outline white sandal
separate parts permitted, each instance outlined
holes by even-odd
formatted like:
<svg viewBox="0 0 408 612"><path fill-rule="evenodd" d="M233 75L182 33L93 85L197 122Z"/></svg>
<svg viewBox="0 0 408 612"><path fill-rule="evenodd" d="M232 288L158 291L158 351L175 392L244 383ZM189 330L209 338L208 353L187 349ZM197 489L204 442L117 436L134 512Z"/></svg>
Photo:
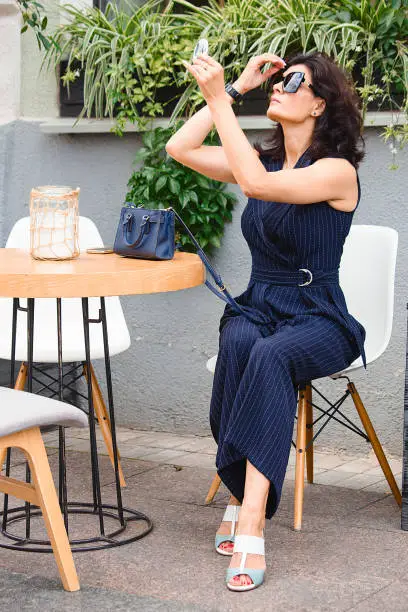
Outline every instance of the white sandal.
<svg viewBox="0 0 408 612"><path fill-rule="evenodd" d="M264 537L245 535L237 535L235 538L233 553L242 552L241 562L239 567L231 568L227 568L226 579L227 588L233 591L250 591L263 583L265 571L264 569L254 569L245 567L245 565L247 554L252 554L265 555L264 543L265 543ZM247 575L252 579L252 584L235 586L230 584L230 580L235 576L244 574Z"/></svg>
<svg viewBox="0 0 408 612"><path fill-rule="evenodd" d="M215 547L217 552L222 555L227 556L232 556L234 553L219 548L222 543L227 542L232 542L234 545L235 539L235 532L236 524L238 520L239 511L242 506L236 505L227 505L222 521L225 522L231 521L231 530L230 534L216 534L215 539Z"/></svg>

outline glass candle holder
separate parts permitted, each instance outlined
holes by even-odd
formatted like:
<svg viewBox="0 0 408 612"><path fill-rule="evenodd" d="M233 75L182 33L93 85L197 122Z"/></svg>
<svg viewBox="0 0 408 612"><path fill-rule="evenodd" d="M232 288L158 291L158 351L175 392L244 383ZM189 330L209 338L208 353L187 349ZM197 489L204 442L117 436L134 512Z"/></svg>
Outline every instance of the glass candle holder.
<svg viewBox="0 0 408 612"><path fill-rule="evenodd" d="M64 260L77 258L79 254L78 231L78 206L79 188L74 189L67 186L40 186L32 189L30 197L30 251L33 258L43 260Z"/></svg>

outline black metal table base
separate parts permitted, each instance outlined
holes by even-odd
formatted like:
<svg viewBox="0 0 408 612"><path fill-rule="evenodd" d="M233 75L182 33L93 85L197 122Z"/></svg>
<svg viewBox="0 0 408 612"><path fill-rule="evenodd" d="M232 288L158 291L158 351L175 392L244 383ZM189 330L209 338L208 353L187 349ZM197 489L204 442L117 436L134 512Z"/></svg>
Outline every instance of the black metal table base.
<svg viewBox="0 0 408 612"><path fill-rule="evenodd" d="M69 515L78 514L97 517L99 534L94 537L71 539L72 552L96 550L120 546L133 542L147 535L153 529L153 523L148 517L139 511L123 507L119 471L119 464L116 433L105 301L105 297L101 297L98 318L90 318L88 298L82 298L82 307L85 353L83 364L86 368L87 378L88 419L90 439L92 486L92 503L68 501L66 470L65 427L59 426L58 481L59 502L68 536L69 534ZM95 423L95 415L92 392L90 329L90 324L100 324L102 328L109 418L111 431L115 478L116 505L104 504L102 500ZM9 508L7 493L4 497L3 510L0 514L1 520L0 537L0 548L38 552L53 552L49 541L31 537L31 517L41 515L40 509L27 502L18 508ZM18 312L24 312L27 316L27 391L33 392L34 322L34 298L27 298L27 307L21 307L19 299L15 298L13 304L10 387L15 386L15 367L17 320ZM61 298L56 298L57 314L58 366L58 399L63 401L64 378L62 355L62 307ZM123 537L130 522L143 521L147 524L139 533ZM25 520L25 537L11 533L9 526ZM120 526L110 533L106 533L105 519L118 521ZM10 477L11 449L7 449L6 476ZM31 482L30 468L26 462L26 481ZM12 542L7 543L6 537Z"/></svg>
<svg viewBox="0 0 408 612"><path fill-rule="evenodd" d="M124 524L112 532L94 537L78 539L69 539L72 552L84 552L121 546L141 539L151 531L153 527L152 521L145 515L135 510L123 507L124 519ZM52 553L53 551L49 540L43 540L32 538L25 538L1 529L2 534L15 542L14 544L0 543L1 547L14 550L44 553ZM99 511L91 503L73 502L67 502L67 514L85 514L97 516ZM7 510L9 515L15 515L8 518L8 526L26 519L25 505ZM144 521L146 526L143 530L135 535L120 539L119 538L126 530L130 521ZM103 504L102 509L103 517L121 522L118 516L118 506ZM36 506L31 505L30 517L41 516L41 510Z"/></svg>

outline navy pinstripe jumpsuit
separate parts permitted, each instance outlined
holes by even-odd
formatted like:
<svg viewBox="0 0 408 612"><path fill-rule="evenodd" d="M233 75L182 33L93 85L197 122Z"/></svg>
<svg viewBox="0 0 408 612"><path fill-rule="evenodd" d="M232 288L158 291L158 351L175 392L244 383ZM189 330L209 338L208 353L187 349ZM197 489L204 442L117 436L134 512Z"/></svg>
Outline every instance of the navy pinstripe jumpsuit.
<svg viewBox="0 0 408 612"><path fill-rule="evenodd" d="M304 205L271 202L249 198L241 218L241 227L252 256L251 276L247 289L235 299L245 310L269 324L260 326L250 321L227 304L219 324L219 349L214 378L210 409L210 426L218 447L216 462L218 474L233 495L239 500L243 500L247 458L270 482L265 516L270 519L278 508L290 450L297 405L297 385L341 371L361 354L365 365L364 343L365 331L362 325L348 313L344 296L338 282L338 270L344 242L351 225L353 213L336 210L326 202ZM304 276L299 282L309 279L308 273L295 272L305 267L313 273L314 279L307 287L271 283L267 275L281 269L289 278L291 271ZM280 171L283 162L259 156L267 171ZM294 168L312 164L306 150ZM357 174L359 203L361 191Z"/></svg>

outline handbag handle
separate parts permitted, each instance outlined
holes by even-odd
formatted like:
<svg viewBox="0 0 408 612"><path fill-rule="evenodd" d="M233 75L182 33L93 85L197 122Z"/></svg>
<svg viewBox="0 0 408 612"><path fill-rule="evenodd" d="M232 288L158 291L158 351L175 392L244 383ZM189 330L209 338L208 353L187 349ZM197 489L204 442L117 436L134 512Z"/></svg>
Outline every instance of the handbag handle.
<svg viewBox="0 0 408 612"><path fill-rule="evenodd" d="M132 224L133 220L132 215L128 215L123 223L123 234L124 240L127 246L131 247L135 247L139 245L145 234L149 232L149 215L143 215L144 222L141 225L139 234L135 241L131 242L128 241L127 236L128 226Z"/></svg>

